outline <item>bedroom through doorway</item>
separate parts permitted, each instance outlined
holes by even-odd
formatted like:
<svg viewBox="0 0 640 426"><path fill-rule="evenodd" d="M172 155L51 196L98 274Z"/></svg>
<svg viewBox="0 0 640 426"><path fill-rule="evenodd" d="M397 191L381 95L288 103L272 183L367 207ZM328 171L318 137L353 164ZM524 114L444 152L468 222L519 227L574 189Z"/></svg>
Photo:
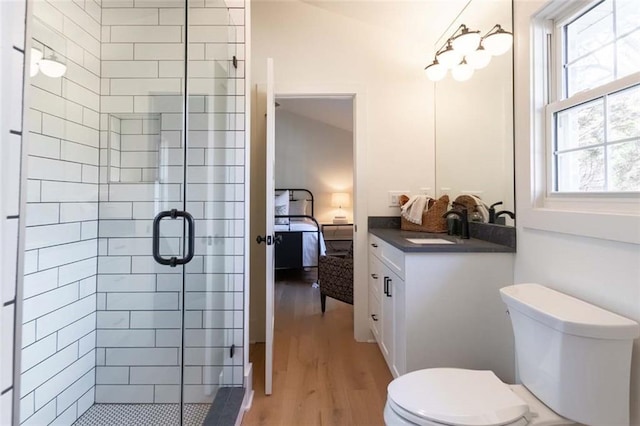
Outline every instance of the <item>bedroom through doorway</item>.
<svg viewBox="0 0 640 426"><path fill-rule="evenodd" d="M289 96L276 96L275 121L275 186L281 200L289 199L285 217L276 217L276 233L282 242L276 245L276 286L292 285L311 286L317 295L317 312L320 313L320 291L318 287L318 261L320 254L342 258L353 252L354 159L354 100L352 96ZM341 301L326 297L326 310L328 314ZM276 202L276 216L285 212Z"/></svg>

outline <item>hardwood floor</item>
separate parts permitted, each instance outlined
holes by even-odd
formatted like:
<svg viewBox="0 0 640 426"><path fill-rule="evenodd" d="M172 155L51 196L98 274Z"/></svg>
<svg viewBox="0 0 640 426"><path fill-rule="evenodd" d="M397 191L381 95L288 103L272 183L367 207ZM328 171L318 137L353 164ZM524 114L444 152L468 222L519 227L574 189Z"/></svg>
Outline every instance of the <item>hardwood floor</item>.
<svg viewBox="0 0 640 426"><path fill-rule="evenodd" d="M287 273L278 276L275 299L276 313L275 327L273 393L270 397L264 395L264 344L253 344L250 349L250 358L254 368L254 398L251 410L244 415L243 426L264 425L302 426L321 425L383 425L383 409L386 398L386 388L392 377L376 344L356 342L353 337L353 306L328 298L325 316L321 315L319 289L310 287L316 277L314 271L306 273Z"/></svg>

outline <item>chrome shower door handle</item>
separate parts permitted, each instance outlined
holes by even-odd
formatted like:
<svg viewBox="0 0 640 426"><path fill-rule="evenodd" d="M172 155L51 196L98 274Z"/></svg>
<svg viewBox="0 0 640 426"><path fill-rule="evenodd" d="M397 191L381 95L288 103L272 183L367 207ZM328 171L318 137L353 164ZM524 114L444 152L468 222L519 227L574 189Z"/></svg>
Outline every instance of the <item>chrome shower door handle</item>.
<svg viewBox="0 0 640 426"><path fill-rule="evenodd" d="M195 224L192 215L185 211L178 211L176 208L169 211L162 211L154 218L153 225L153 235L152 233L153 247L152 251L154 259L160 264L172 267L189 263L193 259L195 244ZM186 256L182 258L178 258L174 256L170 258L165 258L160 255L160 224L162 219L167 217L174 219L181 217L186 220L188 226L187 241L187 249Z"/></svg>

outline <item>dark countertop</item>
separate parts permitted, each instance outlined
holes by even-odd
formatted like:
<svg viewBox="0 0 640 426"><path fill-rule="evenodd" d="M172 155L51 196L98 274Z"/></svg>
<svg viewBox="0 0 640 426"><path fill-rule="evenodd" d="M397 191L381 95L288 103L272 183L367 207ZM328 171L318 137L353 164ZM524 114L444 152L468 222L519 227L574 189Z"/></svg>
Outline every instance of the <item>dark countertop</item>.
<svg viewBox="0 0 640 426"><path fill-rule="evenodd" d="M445 234L405 231L399 229L385 228L371 228L367 231L406 253L415 253L419 252L432 253L471 252L513 253L517 252L514 248L474 238L467 239L463 239ZM404 238L440 238L455 242L455 244L415 244L408 241Z"/></svg>

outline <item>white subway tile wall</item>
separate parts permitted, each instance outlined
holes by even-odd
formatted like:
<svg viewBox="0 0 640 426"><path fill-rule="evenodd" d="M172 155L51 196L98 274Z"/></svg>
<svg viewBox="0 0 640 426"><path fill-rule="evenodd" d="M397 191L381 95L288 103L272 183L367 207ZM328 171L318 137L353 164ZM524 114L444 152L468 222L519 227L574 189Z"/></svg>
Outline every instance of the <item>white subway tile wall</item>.
<svg viewBox="0 0 640 426"><path fill-rule="evenodd" d="M100 4L94 0L79 2L36 0L33 4L32 31L33 45L47 56L53 52L68 66L62 78L50 78L40 72L30 80L30 114L24 125L30 136L27 175L29 180L25 245L25 269L22 319L24 326L21 375L21 421L25 424L70 424L93 403L95 382L95 347L98 205L100 74Z"/></svg>
<svg viewBox="0 0 640 426"><path fill-rule="evenodd" d="M11 424L13 414L14 378L14 338L16 331L17 300L19 233L20 226L24 226L24 212L20 211L20 191L22 155L22 136L23 74L25 59L24 44L26 6L26 0L0 1L0 58L2 65L0 72L0 91L3 95L0 101L0 425Z"/></svg>
<svg viewBox="0 0 640 426"><path fill-rule="evenodd" d="M226 3L221 0L191 0L189 15L189 144L185 153L182 139L185 38L183 1L84 0L80 1L34 0L31 30L34 46L49 55L52 51L68 65L62 78L49 78L40 73L30 79L30 110L24 121L29 135L26 232L25 243L20 417L23 424L71 424L94 403L178 402L180 394L180 354L183 302L185 334L185 402L211 402L219 385L243 385L244 213L244 1ZM16 83L22 74L24 31L17 16L25 14L24 1L16 0L2 3L2 37L17 47L9 55L16 66L13 78L2 77L3 90L14 103L3 111L3 153L2 235L3 247L2 301L9 301L15 291L15 264L4 253L16 252L18 226L21 120L15 101L23 95ZM151 224L156 212L173 208L183 209L185 204L196 220L195 258L185 268L184 298L182 270L156 264L151 255ZM2 321L0 425L10 416L11 397L10 364L13 306L1 306ZM168 255L182 253L182 222L168 219L162 222L161 254ZM184 172L184 157L190 167Z"/></svg>

